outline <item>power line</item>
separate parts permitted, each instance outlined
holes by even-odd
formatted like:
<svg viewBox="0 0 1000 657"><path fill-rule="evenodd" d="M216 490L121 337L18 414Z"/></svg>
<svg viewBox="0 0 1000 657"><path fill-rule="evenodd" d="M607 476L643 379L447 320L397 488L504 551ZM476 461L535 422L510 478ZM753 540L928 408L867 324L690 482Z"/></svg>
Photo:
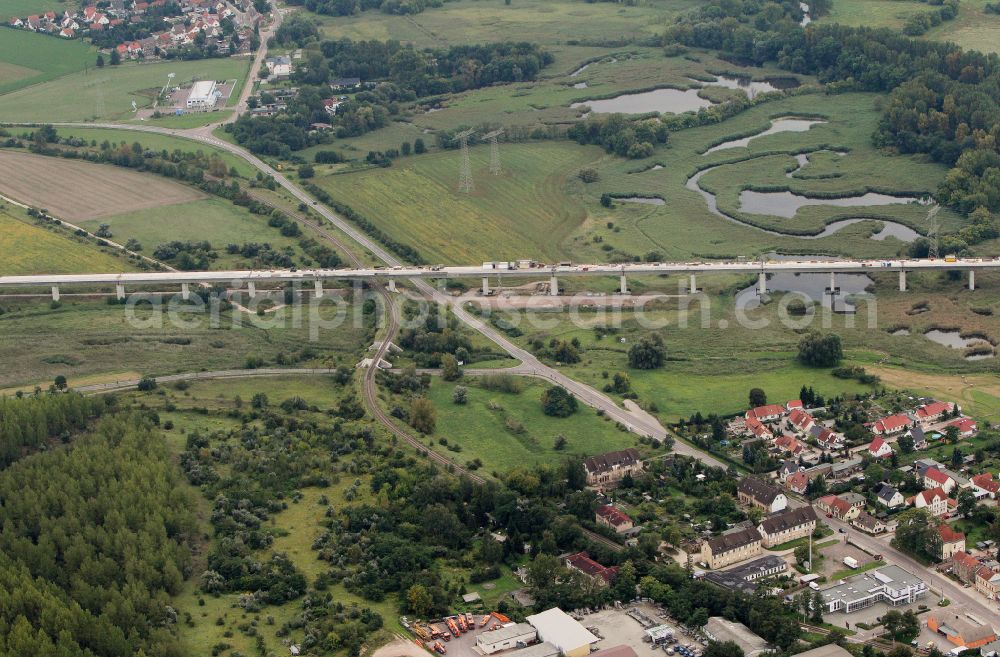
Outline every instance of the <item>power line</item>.
<svg viewBox="0 0 1000 657"><path fill-rule="evenodd" d="M935 259L939 257L939 225L938 214L942 206L936 204L930 208L927 214L927 218L928 226L927 235L929 242L929 257Z"/></svg>

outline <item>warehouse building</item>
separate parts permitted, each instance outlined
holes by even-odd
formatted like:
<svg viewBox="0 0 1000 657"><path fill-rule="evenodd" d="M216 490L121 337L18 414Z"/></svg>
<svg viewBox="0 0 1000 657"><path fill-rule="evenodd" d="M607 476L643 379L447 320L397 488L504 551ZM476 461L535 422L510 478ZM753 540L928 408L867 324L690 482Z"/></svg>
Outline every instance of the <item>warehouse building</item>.
<svg viewBox="0 0 1000 657"><path fill-rule="evenodd" d="M485 654L492 654L504 650L515 648L522 648L535 641L537 632L532 625L525 623L519 623L502 627L496 630L480 634L477 638L477 647Z"/></svg>
<svg viewBox="0 0 1000 657"><path fill-rule="evenodd" d="M731 641L739 645L746 657L755 657L768 650L767 642L741 623L732 621L719 616L710 618L704 627L704 634L708 639L721 643Z"/></svg>
<svg viewBox="0 0 1000 657"><path fill-rule="evenodd" d="M220 95L215 81L198 81L193 84L186 100L186 106L188 110L195 111L206 111L214 109Z"/></svg>
<svg viewBox="0 0 1000 657"><path fill-rule="evenodd" d="M551 643L566 657L585 657L590 653L591 645L601 640L559 608L553 608L546 611L530 616L526 619L537 632L540 641Z"/></svg>

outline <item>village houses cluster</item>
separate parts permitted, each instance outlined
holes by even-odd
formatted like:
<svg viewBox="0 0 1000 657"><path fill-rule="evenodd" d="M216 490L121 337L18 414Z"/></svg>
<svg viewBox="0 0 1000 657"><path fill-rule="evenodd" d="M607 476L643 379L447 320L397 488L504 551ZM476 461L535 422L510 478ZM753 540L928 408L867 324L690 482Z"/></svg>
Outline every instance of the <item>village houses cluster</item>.
<svg viewBox="0 0 1000 657"><path fill-rule="evenodd" d="M165 58L178 51L194 44L202 45L220 55L250 54L252 37L261 15L251 0L111 0L77 9L67 9L60 13L53 11L9 19L8 27L53 35L69 39L87 37L94 39L107 34L118 35L110 45L122 59L152 59ZM231 21L233 31L232 38L224 38L224 21Z"/></svg>
<svg viewBox="0 0 1000 657"><path fill-rule="evenodd" d="M744 477L737 486L737 500L752 519L730 525L720 533L706 532L688 550L716 584L752 592L760 582L788 572L790 555L779 556L771 550L797 544L814 534L825 517L839 526L871 535L889 534L897 529L896 515L909 508L923 509L936 519L934 553L946 571L990 600L1000 599L1000 570L994 541L986 540L967 546L965 534L948 524L961 517L957 499L964 490L978 504L996 506L1000 491L1000 481L990 472L975 473L974 455L964 455L958 465L920 457L919 452L949 441L957 445L978 433L978 425L953 403L920 398L911 410L864 422L869 438L848 440L836 427L823 408L808 408L798 400L755 407L728 424L728 434L738 440L763 443L782 462L776 473ZM891 564L821 591L827 611L851 612L874 604L907 605L926 595L927 586L918 575ZM623 479L640 475L644 466L641 453L634 448L587 458L584 463L588 485L602 493L611 492ZM594 523L633 541L642 529L624 506L609 502L597 507ZM565 564L603 585L613 581L616 569L601 565L584 552L565 556ZM882 465L883 480L864 481L872 463ZM906 465L900 464L900 438L908 443ZM910 482L904 492L900 474Z"/></svg>

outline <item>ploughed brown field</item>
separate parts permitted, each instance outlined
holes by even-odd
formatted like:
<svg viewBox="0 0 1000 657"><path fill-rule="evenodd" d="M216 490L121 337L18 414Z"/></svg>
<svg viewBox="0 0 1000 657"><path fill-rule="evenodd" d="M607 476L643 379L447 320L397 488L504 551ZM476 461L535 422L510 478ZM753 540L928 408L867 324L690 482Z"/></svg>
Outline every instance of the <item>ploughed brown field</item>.
<svg viewBox="0 0 1000 657"><path fill-rule="evenodd" d="M112 166L6 150L0 150L0 193L19 202L47 210L54 216L71 222L139 211L148 208L181 203L204 198L204 194L195 189L167 179Z"/></svg>

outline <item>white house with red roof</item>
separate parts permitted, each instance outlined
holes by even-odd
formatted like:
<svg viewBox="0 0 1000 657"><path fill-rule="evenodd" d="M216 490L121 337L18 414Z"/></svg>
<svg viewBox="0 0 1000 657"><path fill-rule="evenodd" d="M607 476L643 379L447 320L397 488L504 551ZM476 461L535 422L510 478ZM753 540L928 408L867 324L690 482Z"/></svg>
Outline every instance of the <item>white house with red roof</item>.
<svg viewBox="0 0 1000 657"><path fill-rule="evenodd" d="M872 458L882 458L890 456L893 452L890 444L880 437L876 437L870 444L867 451Z"/></svg>
<svg viewBox="0 0 1000 657"><path fill-rule="evenodd" d="M755 419L761 422L767 422L776 420L782 417L785 413L785 407L777 404L770 404L750 409L745 416L748 419Z"/></svg>
<svg viewBox="0 0 1000 657"><path fill-rule="evenodd" d="M797 409L803 409L805 404L800 400L791 400L786 403L786 410L791 411Z"/></svg>
<svg viewBox="0 0 1000 657"><path fill-rule="evenodd" d="M775 447L794 456L800 455L804 450L804 446L793 436L785 434L775 439L774 443Z"/></svg>
<svg viewBox="0 0 1000 657"><path fill-rule="evenodd" d="M796 472L788 476L785 480L786 487L798 494L804 494L808 488L809 480L803 469Z"/></svg>
<svg viewBox="0 0 1000 657"><path fill-rule="evenodd" d="M956 487L957 483L953 478L934 467L927 469L924 473L922 484L925 489L931 489L939 487L946 493L950 493Z"/></svg>
<svg viewBox="0 0 1000 657"><path fill-rule="evenodd" d="M766 439L770 440L774 437L770 430L757 419L748 417L746 420L746 430L757 438Z"/></svg>
<svg viewBox="0 0 1000 657"><path fill-rule="evenodd" d="M892 435L900 433L914 425L915 423L910 417L904 414L897 414L880 419L871 425L872 432L876 435Z"/></svg>
<svg viewBox="0 0 1000 657"><path fill-rule="evenodd" d="M936 401L922 406L917 409L915 414L918 420L922 423L932 422L940 419L945 415L952 412L956 407L955 403L947 402L940 402Z"/></svg>
<svg viewBox="0 0 1000 657"><path fill-rule="evenodd" d="M789 414L787 420L788 425L796 431L802 433L806 433L815 423L814 418L809 414L803 410L799 409L793 409Z"/></svg>
<svg viewBox="0 0 1000 657"><path fill-rule="evenodd" d="M948 423L948 426L955 426L959 432L959 437L966 438L972 437L977 433L978 429L977 423L972 419L967 417L963 417Z"/></svg>
<svg viewBox="0 0 1000 657"><path fill-rule="evenodd" d="M843 448L845 443L843 436L826 427L822 427L815 434L816 440L821 448L827 450L837 450ZM813 434L818 427L814 426L810 433Z"/></svg>
<svg viewBox="0 0 1000 657"><path fill-rule="evenodd" d="M631 518L622 511L615 507L610 505L603 505L596 510L595 519L598 524L602 524L611 528L617 533L621 533L629 530L633 528L634 524Z"/></svg>
<svg viewBox="0 0 1000 657"><path fill-rule="evenodd" d="M59 36L65 38L74 38L75 34L74 30L69 28L62 28L59 33Z"/></svg>
<svg viewBox="0 0 1000 657"><path fill-rule="evenodd" d="M940 551L938 555L941 559L951 559L953 555L966 550L966 537L964 533L956 531L946 524L942 524L938 526L938 534L941 540L939 547Z"/></svg>
<svg viewBox="0 0 1000 657"><path fill-rule="evenodd" d="M949 510L949 499L944 490L939 487L932 489L922 491L912 498L913 504L915 508L928 510L933 516L941 516L947 514Z"/></svg>
<svg viewBox="0 0 1000 657"><path fill-rule="evenodd" d="M9 22L10 26L19 28L23 27L24 23L21 19L17 17L12 17Z"/></svg>
<svg viewBox="0 0 1000 657"><path fill-rule="evenodd" d="M1000 480L995 480L992 473L988 472L980 474L971 477L972 487L976 490L985 493L990 499L996 499L1000 494Z"/></svg>

